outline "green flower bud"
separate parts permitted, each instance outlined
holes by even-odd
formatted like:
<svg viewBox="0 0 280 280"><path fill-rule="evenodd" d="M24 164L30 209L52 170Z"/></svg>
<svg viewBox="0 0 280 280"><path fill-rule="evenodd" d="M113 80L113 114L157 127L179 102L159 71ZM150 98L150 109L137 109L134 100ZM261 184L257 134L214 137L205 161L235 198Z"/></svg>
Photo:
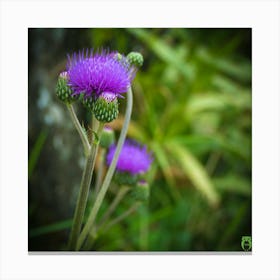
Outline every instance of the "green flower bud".
<svg viewBox="0 0 280 280"><path fill-rule="evenodd" d="M118 102L117 97L114 93L108 92L103 92L98 98L95 103L94 107L93 112L97 120L101 122L108 123L112 121L117 118L119 112L118 111Z"/></svg>
<svg viewBox="0 0 280 280"><path fill-rule="evenodd" d="M101 137L100 142L100 146L104 148L107 148L111 146L115 141L115 135L113 130L109 127L104 127Z"/></svg>
<svg viewBox="0 0 280 280"><path fill-rule="evenodd" d="M147 182L145 181L139 181L136 186L132 188L132 190L131 194L134 199L138 201L144 202L148 201L150 192L150 188Z"/></svg>
<svg viewBox="0 0 280 280"><path fill-rule="evenodd" d="M127 58L130 64L135 66L139 68L143 65L144 60L142 54L138 52L130 52L127 56Z"/></svg>
<svg viewBox="0 0 280 280"><path fill-rule="evenodd" d="M72 95L73 93L72 89L69 87L67 82L68 82L67 72L62 72L59 76L56 87L56 94L59 99L63 102L66 103L71 103L77 100L78 97Z"/></svg>
<svg viewBox="0 0 280 280"><path fill-rule="evenodd" d="M94 111L95 102L93 97L89 97L85 98L82 94L81 97L81 101L84 107L89 110L93 113Z"/></svg>
<svg viewBox="0 0 280 280"><path fill-rule="evenodd" d="M127 172L124 172L116 171L113 177L113 179L117 184L122 185L126 185L133 186L137 183L138 179L138 176L136 175L131 174Z"/></svg>

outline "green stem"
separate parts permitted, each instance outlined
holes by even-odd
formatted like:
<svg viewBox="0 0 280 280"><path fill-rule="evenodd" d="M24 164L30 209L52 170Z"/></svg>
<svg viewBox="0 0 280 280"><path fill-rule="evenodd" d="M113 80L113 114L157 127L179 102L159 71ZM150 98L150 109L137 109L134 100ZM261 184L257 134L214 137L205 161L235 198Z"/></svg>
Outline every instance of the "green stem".
<svg viewBox="0 0 280 280"><path fill-rule="evenodd" d="M96 178L94 191L96 196L98 194L101 185L103 172L104 172L104 165L105 149L101 147L99 155L100 156L99 161L99 166L98 166Z"/></svg>
<svg viewBox="0 0 280 280"><path fill-rule="evenodd" d="M75 126L80 136L81 140L83 144L84 150L86 157L89 153L90 149L90 145L86 134L85 131L80 124L79 120L78 119L74 110L74 108L72 104L67 104L67 107L70 114L71 119Z"/></svg>
<svg viewBox="0 0 280 280"><path fill-rule="evenodd" d="M138 209L138 208L141 204L141 202L136 202L136 203L132 205L129 209L119 216L114 219L103 228L103 231L107 231L113 226L123 220L128 216Z"/></svg>
<svg viewBox="0 0 280 280"><path fill-rule="evenodd" d="M104 124L100 123L97 133L97 138L98 136L97 142L92 138L92 143L90 149L90 153L87 159L82 178L81 183L79 194L77 202L73 222L69 242L69 250L75 250L76 245L81 229L84 214L86 206L87 200L93 172L96 159L97 152L99 144L100 137L103 130Z"/></svg>
<svg viewBox="0 0 280 280"><path fill-rule="evenodd" d="M148 251L148 235L149 237L148 229L149 231L148 222L148 212L147 205L145 204L143 204L139 212L140 216L140 223L139 242L139 247L141 251Z"/></svg>
<svg viewBox="0 0 280 280"><path fill-rule="evenodd" d="M109 223L103 223L103 224L97 227L93 227L90 233L88 238L85 243L85 250L90 250L92 247L97 236L97 233L99 230L103 232L107 231L112 227L123 220L138 209L141 204L141 202L136 202L136 203L132 205L129 209L114 219Z"/></svg>
<svg viewBox="0 0 280 280"><path fill-rule="evenodd" d="M96 119L94 115L92 115L91 127L91 131L96 131L98 128L99 121ZM91 136L93 137L94 136L92 132Z"/></svg>
<svg viewBox="0 0 280 280"><path fill-rule="evenodd" d="M76 249L79 250L84 242L92 227L95 221L96 216L99 210L104 198L109 186L115 170L118 158L125 140L130 120L132 110L133 100L133 96L131 88L129 88L127 94L127 105L126 109L124 123L120 135L114 156L107 173L103 183L99 192L88 219L79 237Z"/></svg>
<svg viewBox="0 0 280 280"><path fill-rule="evenodd" d="M97 233L100 228L101 227L97 227L93 226L91 230L88 237L85 242L82 248L82 250L88 251L92 248L95 241L97 237Z"/></svg>
<svg viewBox="0 0 280 280"><path fill-rule="evenodd" d="M111 215L119 204L120 202L129 190L131 188L127 187L124 186L120 188L117 194L109 207L102 217L98 225L93 225L93 226L85 243L84 248L87 250L89 250L92 246L95 239L94 236L95 238L96 233L100 227L101 228L107 222Z"/></svg>
<svg viewBox="0 0 280 280"><path fill-rule="evenodd" d="M107 221L108 219L116 208L120 202L129 190L131 188L123 186L125 187L120 188L119 192L118 192L113 201L105 213L102 217L100 221L99 227L100 226L104 225Z"/></svg>

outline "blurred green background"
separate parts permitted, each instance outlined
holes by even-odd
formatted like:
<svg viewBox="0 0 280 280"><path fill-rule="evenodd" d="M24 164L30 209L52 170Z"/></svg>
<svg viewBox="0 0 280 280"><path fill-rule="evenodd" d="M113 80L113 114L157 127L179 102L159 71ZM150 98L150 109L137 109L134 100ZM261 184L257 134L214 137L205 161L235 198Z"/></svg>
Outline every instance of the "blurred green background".
<svg viewBox="0 0 280 280"><path fill-rule="evenodd" d="M144 57L144 65L138 72L133 84L134 106L128 135L147 145L154 155L152 170L147 174L151 189L150 202L141 207L139 211L98 238L92 250L105 251L242 251L240 244L242 236L251 234L251 108L251 29L178 28L172 29L29 29L28 36L29 47L28 90L29 131L28 196L29 251L54 251L65 250L78 191L84 160L79 137L70 120L66 107L57 99L54 91L58 75L65 67L67 54L85 48L108 48L127 55L130 51L140 51ZM112 125L116 132L120 131L126 101L121 99L120 116ZM75 105L79 117L87 127L91 116L80 106ZM111 190L106 197L104 206L108 205L114 195ZM117 210L116 216L127 208L125 201ZM92 204L93 189L89 195Z"/></svg>

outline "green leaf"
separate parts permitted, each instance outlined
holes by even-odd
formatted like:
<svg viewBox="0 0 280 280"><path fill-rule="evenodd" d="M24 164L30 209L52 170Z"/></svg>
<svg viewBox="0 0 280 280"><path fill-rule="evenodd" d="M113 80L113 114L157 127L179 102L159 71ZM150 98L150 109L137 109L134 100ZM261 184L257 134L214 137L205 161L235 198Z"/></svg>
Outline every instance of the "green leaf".
<svg viewBox="0 0 280 280"><path fill-rule="evenodd" d="M190 151L185 147L176 144L168 143L168 149L173 152L171 153L181 165L182 169L191 181L194 186L206 197L211 206L215 206L219 203L220 197L216 191L205 169L202 165Z"/></svg>
<svg viewBox="0 0 280 280"><path fill-rule="evenodd" d="M245 82L250 82L251 80L251 64L247 61L236 63L227 59L220 57L215 56L210 53L206 48L200 47L197 51L197 55L200 60L216 69L239 80Z"/></svg>
<svg viewBox="0 0 280 280"><path fill-rule="evenodd" d="M93 141L95 145L97 145L99 141L99 139L98 134L94 131L92 131L93 135L93 137L94 137L92 141Z"/></svg>
<svg viewBox="0 0 280 280"><path fill-rule="evenodd" d="M29 238L32 238L38 236L55 232L70 228L72 224L72 219L67 219L69 220L66 220L52 224L45 226L40 227L32 229L29 232Z"/></svg>
<svg viewBox="0 0 280 280"><path fill-rule="evenodd" d="M226 93L222 93L206 92L199 94L192 95L188 101L186 111L190 117L196 114L207 111L213 111L219 113L227 110L231 107L241 111L247 109L251 109L251 96L250 92L246 91L239 91L234 93L234 95Z"/></svg>
<svg viewBox="0 0 280 280"><path fill-rule="evenodd" d="M181 51L177 51L172 48L169 46L162 40L153 35L144 29L139 28L135 29L130 29L130 27L127 31L143 41L144 42L153 50L155 54L168 64L172 65L175 68L187 79L185 80L193 80L194 78L194 70L191 66L184 62L181 55L180 56Z"/></svg>
<svg viewBox="0 0 280 280"><path fill-rule="evenodd" d="M175 185L175 181L171 172L171 167L167 155L166 157L166 153L158 143L154 142L151 145L152 150L154 154L166 180L170 189L170 191L174 199L177 200L180 196L179 192L177 190Z"/></svg>
<svg viewBox="0 0 280 280"><path fill-rule="evenodd" d="M46 130L42 130L39 135L33 147L29 156L28 165L28 179L30 179L38 160L45 142L47 137L48 132Z"/></svg>
<svg viewBox="0 0 280 280"><path fill-rule="evenodd" d="M251 182L238 175L235 175L229 174L227 175L222 177L214 178L213 181L215 185L220 191L236 193L242 195L251 197Z"/></svg>

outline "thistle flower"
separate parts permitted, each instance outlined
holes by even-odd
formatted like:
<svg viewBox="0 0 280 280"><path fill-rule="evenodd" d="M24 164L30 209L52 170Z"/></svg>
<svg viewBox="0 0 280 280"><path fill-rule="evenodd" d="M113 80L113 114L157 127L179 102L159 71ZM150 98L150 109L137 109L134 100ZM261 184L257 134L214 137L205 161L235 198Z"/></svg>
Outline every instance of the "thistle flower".
<svg viewBox="0 0 280 280"><path fill-rule="evenodd" d="M135 141L131 140L126 140L120 153L116 168L117 171L122 172L126 172L132 175L138 175L144 173L148 171L153 160L151 154L147 150L146 146L142 146ZM113 158L116 149L116 145L111 145L108 152L107 157L107 164L110 164Z"/></svg>
<svg viewBox="0 0 280 280"><path fill-rule="evenodd" d="M123 55L119 60L116 52L112 52L102 51L98 53L93 53L93 51L86 50L85 52L74 53L72 57L68 56L67 73L68 71L69 80L68 84L70 85L75 95L83 94L85 98L92 97L98 98L103 92L109 92L113 94L117 97L126 92L131 83L135 74L135 70Z"/></svg>

